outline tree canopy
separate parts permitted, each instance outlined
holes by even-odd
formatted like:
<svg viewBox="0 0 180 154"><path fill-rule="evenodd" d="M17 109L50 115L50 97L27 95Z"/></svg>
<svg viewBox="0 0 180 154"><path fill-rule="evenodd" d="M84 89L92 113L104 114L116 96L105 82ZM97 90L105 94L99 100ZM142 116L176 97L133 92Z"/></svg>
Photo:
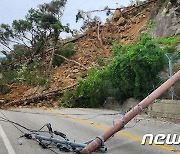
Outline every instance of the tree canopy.
<svg viewBox="0 0 180 154"><path fill-rule="evenodd" d="M62 25L61 21L60 20L63 14L65 6L67 2L67 0L53 0L49 3L45 3L41 5L37 5L39 6L35 9L33 8L30 9L25 17L25 19L18 20L14 20L11 25L5 24L1 24L0 27L0 45L2 46L4 50L2 53L6 56L8 52L12 52L13 50L17 49L18 46L25 49L29 52L31 56L36 54L43 50L47 46L55 45L60 37L60 33L64 31L68 33L72 31L68 28L68 25Z"/></svg>

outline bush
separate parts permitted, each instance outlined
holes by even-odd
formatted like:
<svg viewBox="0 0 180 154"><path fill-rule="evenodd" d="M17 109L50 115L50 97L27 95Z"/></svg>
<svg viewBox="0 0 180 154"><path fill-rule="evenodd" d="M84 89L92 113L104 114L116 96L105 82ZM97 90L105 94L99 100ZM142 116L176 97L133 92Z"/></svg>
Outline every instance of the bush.
<svg viewBox="0 0 180 154"><path fill-rule="evenodd" d="M1 85L0 83L0 95L4 95L11 92L11 89L6 85Z"/></svg>
<svg viewBox="0 0 180 154"><path fill-rule="evenodd" d="M1 73L2 71L6 71L8 68L8 64L12 62L12 58L11 54L7 55L5 56L7 57L0 57L0 69Z"/></svg>
<svg viewBox="0 0 180 154"><path fill-rule="evenodd" d="M180 36L171 36L173 37L169 37L165 38L165 37L157 39L157 43L161 45L163 48L165 53L173 53L177 51L176 47L180 42Z"/></svg>
<svg viewBox="0 0 180 154"><path fill-rule="evenodd" d="M26 46L22 45L14 45L13 51L11 51L11 55L13 58L14 59L18 61L20 61L20 59L26 58L30 57L32 53L30 52Z"/></svg>
<svg viewBox="0 0 180 154"><path fill-rule="evenodd" d="M34 60L33 58L33 62L32 64L28 66L26 65L21 65L17 70L17 79L19 82L23 82L29 85L37 86L38 85L43 86L47 88L49 87L49 80L48 76L44 75L40 72L37 70L40 68L40 64L39 59L35 58Z"/></svg>
<svg viewBox="0 0 180 154"><path fill-rule="evenodd" d="M158 43L166 46L175 46L180 43L180 36L171 36L173 37L169 37L165 38L166 37L162 38L159 38L157 41Z"/></svg>
<svg viewBox="0 0 180 154"><path fill-rule="evenodd" d="M60 66L64 61L64 59L56 55L61 55L67 58L69 58L74 55L75 52L74 45L75 44L69 43L67 44L63 47L56 50L55 52L56 56L55 54L53 61L53 66Z"/></svg>
<svg viewBox="0 0 180 154"><path fill-rule="evenodd" d="M150 36L146 34L145 34L140 37L140 41L137 43L133 45L123 48L119 49L119 53L115 58L110 64L108 67L111 72L111 81L113 85L114 88L118 88L121 93L122 99L125 99L131 97L141 99L147 95L153 87L153 84L155 87L158 81L158 73L163 70L165 62L165 58L163 50L162 50L156 45L155 44Z"/></svg>
<svg viewBox="0 0 180 154"><path fill-rule="evenodd" d="M101 106L104 102L106 98L108 95L108 88L109 84L106 75L108 74L104 71L106 70L99 71L95 70L91 70L88 72L88 76L87 79L83 80L80 80L78 85L75 90L74 94L74 98L75 97L73 106L76 107L97 107Z"/></svg>
<svg viewBox="0 0 180 154"><path fill-rule="evenodd" d="M0 84L7 85L5 84L10 84L16 81L17 75L17 74L16 70L9 70L7 71L3 71L2 74L3 76L0 80Z"/></svg>
<svg viewBox="0 0 180 154"><path fill-rule="evenodd" d="M64 93L63 91L64 95L58 102L58 106L68 107L69 108L74 106L72 106L73 104L73 98L72 100L73 96L73 93L71 91L65 90L64 89Z"/></svg>
<svg viewBox="0 0 180 154"><path fill-rule="evenodd" d="M105 59L103 58L98 54L97 55L96 53L95 58L99 66L105 66Z"/></svg>

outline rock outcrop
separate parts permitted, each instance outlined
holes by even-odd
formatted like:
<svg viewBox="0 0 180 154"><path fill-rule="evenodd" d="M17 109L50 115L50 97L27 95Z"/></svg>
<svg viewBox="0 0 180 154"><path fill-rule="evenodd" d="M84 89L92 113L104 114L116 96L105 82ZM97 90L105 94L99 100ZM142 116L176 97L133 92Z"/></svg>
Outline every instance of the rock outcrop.
<svg viewBox="0 0 180 154"><path fill-rule="evenodd" d="M169 0L171 1L167 1L165 6L163 6L157 10L155 10L157 15L151 20L154 20L155 24L155 26L153 26L150 32L150 33L154 38L167 37L176 35L180 35L180 0L175 1Z"/></svg>

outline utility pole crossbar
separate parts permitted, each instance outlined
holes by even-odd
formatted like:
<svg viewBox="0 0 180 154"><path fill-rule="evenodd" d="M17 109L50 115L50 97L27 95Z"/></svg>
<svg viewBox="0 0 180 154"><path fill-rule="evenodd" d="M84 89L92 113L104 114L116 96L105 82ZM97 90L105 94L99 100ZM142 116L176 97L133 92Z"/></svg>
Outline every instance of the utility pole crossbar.
<svg viewBox="0 0 180 154"><path fill-rule="evenodd" d="M101 135L95 139L90 143L82 150L82 154L90 154L96 150L102 145L102 141L104 141L104 142L112 136L119 131L131 120L137 115L145 108L149 105L164 92L169 88L176 82L179 80L180 80L180 70L170 78L154 91L138 104L123 116L123 118L118 121L115 125L111 127Z"/></svg>

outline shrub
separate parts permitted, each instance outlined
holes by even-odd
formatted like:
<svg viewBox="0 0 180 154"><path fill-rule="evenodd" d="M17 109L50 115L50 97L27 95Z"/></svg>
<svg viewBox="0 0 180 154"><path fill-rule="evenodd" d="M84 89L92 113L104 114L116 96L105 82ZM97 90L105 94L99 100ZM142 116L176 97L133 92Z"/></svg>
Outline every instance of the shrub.
<svg viewBox="0 0 180 154"><path fill-rule="evenodd" d="M157 43L161 45L163 48L165 53L173 53L177 51L176 47L180 42L180 36L171 36L173 37L161 38L157 39Z"/></svg>
<svg viewBox="0 0 180 154"><path fill-rule="evenodd" d="M73 107L73 98L72 100L73 96L73 93L71 91L65 90L64 90L63 94L64 94L62 98L58 101L58 106L69 107L67 108L72 107Z"/></svg>
<svg viewBox="0 0 180 154"><path fill-rule="evenodd" d="M11 92L11 89L6 85L1 85L0 83L0 95L4 95Z"/></svg>
<svg viewBox="0 0 180 154"><path fill-rule="evenodd" d="M113 88L118 88L121 93L120 95L121 95L123 99L131 97L135 97L136 98L141 99L147 95L149 91L153 88L153 85L156 86L158 79L158 73L164 68L165 60L164 52L156 45L155 44L150 36L146 34L145 34L140 37L140 41L136 43L135 44L124 48L122 47L119 52L121 54L118 54L108 67L111 72L111 81L113 84Z"/></svg>
<svg viewBox="0 0 180 154"><path fill-rule="evenodd" d="M27 66L28 65L23 65L19 66L19 68L17 70L17 79L19 82L23 82L29 85L33 85L36 86L38 85L43 86L47 88L49 87L49 78L45 75L44 75L40 72L37 70L40 68L40 64L39 59L35 58L37 59L33 59L33 63L32 64Z"/></svg>
<svg viewBox="0 0 180 154"><path fill-rule="evenodd" d="M106 70L99 71L95 70L91 70L88 72L88 76L87 79L83 80L80 80L78 85L75 90L74 94L74 98L75 97L73 106L76 107L97 107L101 106L104 102L108 94L108 88L109 84L106 75L108 74L104 71Z"/></svg>
<svg viewBox="0 0 180 154"><path fill-rule="evenodd" d="M19 61L21 59L30 57L32 53L30 52L26 46L22 45L14 45L13 51L11 51L11 54L13 58L14 59Z"/></svg>
<svg viewBox="0 0 180 154"><path fill-rule="evenodd" d="M165 38L166 37L162 38L159 38L157 41L158 43L166 46L175 46L180 43L180 36L173 36L169 37Z"/></svg>
<svg viewBox="0 0 180 154"><path fill-rule="evenodd" d="M103 58L98 54L97 55L96 53L95 58L99 66L105 66L105 59Z"/></svg>
<svg viewBox="0 0 180 154"><path fill-rule="evenodd" d="M17 75L17 74L16 70L5 70L7 71L3 71L2 74L3 76L0 80L0 84L7 85L5 84L10 84L16 81Z"/></svg>

